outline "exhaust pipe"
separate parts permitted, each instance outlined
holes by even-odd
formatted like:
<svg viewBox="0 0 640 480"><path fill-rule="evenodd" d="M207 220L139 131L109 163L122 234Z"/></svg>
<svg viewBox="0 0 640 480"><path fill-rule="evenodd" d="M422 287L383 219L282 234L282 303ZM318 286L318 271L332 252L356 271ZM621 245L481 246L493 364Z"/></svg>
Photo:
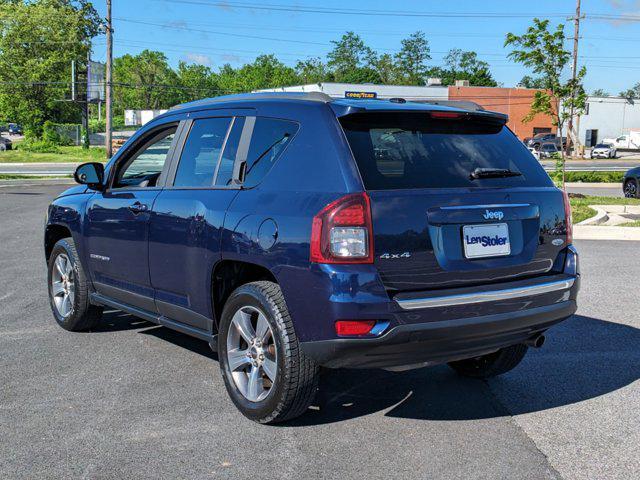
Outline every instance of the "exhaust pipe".
<svg viewBox="0 0 640 480"><path fill-rule="evenodd" d="M529 347L538 348L542 347L545 341L545 339L544 335L540 334L539 334L528 339L523 343Z"/></svg>

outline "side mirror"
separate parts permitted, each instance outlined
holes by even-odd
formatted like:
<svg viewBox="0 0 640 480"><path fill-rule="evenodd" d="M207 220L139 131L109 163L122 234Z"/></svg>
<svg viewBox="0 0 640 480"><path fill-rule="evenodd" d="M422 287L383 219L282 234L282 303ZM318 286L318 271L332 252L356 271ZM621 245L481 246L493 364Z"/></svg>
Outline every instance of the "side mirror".
<svg viewBox="0 0 640 480"><path fill-rule="evenodd" d="M100 190L103 188L104 172L104 164L97 162L83 163L77 167L74 173L74 179L78 184L87 185L93 189Z"/></svg>

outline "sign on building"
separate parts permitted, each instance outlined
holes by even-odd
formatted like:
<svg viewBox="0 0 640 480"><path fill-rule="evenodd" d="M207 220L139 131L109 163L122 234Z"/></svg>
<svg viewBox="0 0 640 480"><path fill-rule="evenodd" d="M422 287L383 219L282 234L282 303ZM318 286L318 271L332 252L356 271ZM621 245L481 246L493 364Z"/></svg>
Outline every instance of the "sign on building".
<svg viewBox="0 0 640 480"><path fill-rule="evenodd" d="M375 92L357 91L346 91L345 94L345 98L360 99L376 99L377 97L377 93Z"/></svg>

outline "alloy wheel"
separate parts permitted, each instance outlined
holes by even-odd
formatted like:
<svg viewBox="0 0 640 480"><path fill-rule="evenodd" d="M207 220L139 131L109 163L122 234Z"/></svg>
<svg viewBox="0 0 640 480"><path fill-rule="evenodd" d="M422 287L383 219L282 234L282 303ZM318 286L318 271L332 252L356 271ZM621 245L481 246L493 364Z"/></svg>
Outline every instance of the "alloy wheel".
<svg viewBox="0 0 640 480"><path fill-rule="evenodd" d="M51 277L51 295L56 309L61 317L66 318L72 313L75 299L75 282L72 263L66 254L62 253L56 257Z"/></svg>
<svg viewBox="0 0 640 480"><path fill-rule="evenodd" d="M242 395L251 402L258 402L265 399L273 387L277 373L277 353L273 331L265 315L259 310L251 306L245 306L238 309L232 318L227 335L227 361L234 383Z"/></svg>
<svg viewBox="0 0 640 480"><path fill-rule="evenodd" d="M625 183L624 189L624 193L625 197L631 198L635 198L638 194L637 187L637 183L631 180Z"/></svg>

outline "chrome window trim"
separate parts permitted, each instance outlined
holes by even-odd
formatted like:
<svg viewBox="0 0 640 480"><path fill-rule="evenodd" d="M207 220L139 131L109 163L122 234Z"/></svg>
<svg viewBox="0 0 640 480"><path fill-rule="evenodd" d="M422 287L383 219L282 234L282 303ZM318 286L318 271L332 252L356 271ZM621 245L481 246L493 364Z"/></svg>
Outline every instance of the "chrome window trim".
<svg viewBox="0 0 640 480"><path fill-rule="evenodd" d="M482 292L426 298L396 300L400 307L406 310L443 307L507 300L548 293L570 289L574 284L575 280L573 277L568 279L535 285Z"/></svg>

